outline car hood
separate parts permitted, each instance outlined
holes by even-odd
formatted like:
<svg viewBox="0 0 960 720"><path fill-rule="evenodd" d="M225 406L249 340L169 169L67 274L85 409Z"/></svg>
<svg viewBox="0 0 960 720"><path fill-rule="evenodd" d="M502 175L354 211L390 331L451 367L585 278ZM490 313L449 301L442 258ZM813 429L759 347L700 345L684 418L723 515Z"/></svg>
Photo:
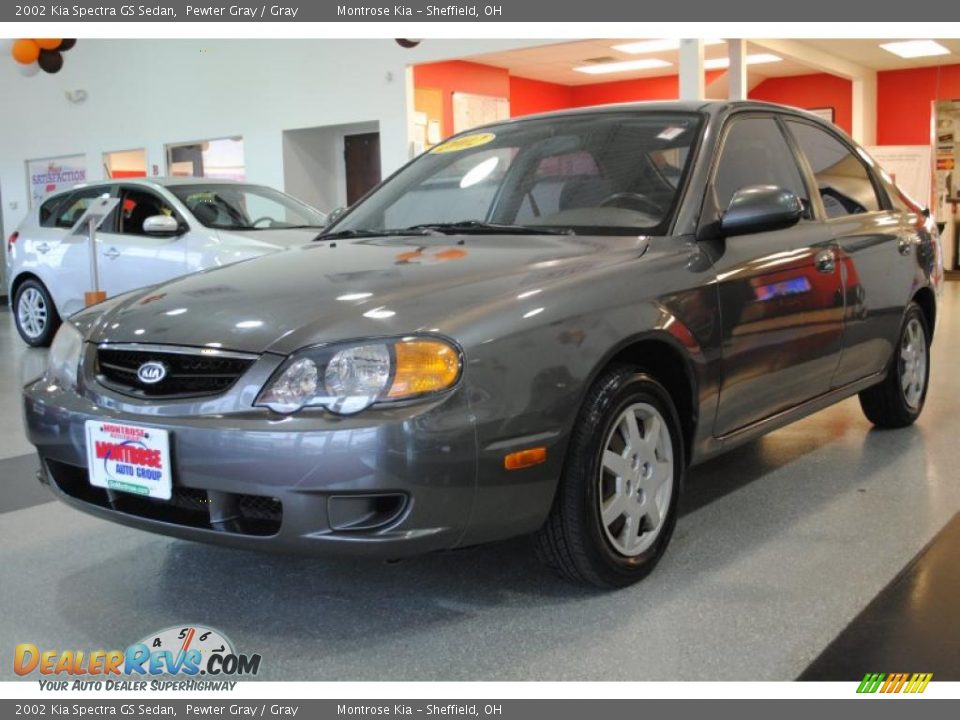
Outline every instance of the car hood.
<svg viewBox="0 0 960 720"><path fill-rule="evenodd" d="M280 252L223 268L198 273L118 299L89 330L91 342L135 342L217 347L241 351L289 353L303 346L348 339L435 331L455 338L464 326L496 310L500 302L534 295L551 282L564 281L602 265L617 265L646 251L646 238L547 236L415 237L325 241Z"/></svg>
<svg viewBox="0 0 960 720"><path fill-rule="evenodd" d="M266 250L292 247L310 242L323 230L319 228L290 228L286 229L271 229L246 231L230 230L217 230L221 240L238 241L243 245L253 248L262 248Z"/></svg>

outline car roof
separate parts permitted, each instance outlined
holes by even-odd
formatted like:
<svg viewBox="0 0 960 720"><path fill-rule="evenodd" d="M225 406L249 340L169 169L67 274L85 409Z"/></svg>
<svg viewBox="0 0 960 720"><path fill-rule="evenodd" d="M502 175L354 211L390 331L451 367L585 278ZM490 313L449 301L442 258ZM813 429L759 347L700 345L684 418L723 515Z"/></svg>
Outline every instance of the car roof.
<svg viewBox="0 0 960 720"><path fill-rule="evenodd" d="M44 203L51 198L61 197L67 193L80 189L100 186L107 187L119 184L130 185L137 185L154 188L199 185L233 185L258 186L258 184L225 179L199 177L169 176L151 177L117 178L79 183L69 188L52 193L44 199Z"/></svg>
<svg viewBox="0 0 960 720"><path fill-rule="evenodd" d="M675 101L648 101L608 104L538 113L489 124L483 127L492 127L530 120L553 119L621 112L639 111L650 112L676 112L701 113L713 116L738 110L775 111L804 117L824 125L828 125L822 118L806 110L781 104L750 100L737 101L727 100L679 100ZM835 131L839 128L833 127Z"/></svg>

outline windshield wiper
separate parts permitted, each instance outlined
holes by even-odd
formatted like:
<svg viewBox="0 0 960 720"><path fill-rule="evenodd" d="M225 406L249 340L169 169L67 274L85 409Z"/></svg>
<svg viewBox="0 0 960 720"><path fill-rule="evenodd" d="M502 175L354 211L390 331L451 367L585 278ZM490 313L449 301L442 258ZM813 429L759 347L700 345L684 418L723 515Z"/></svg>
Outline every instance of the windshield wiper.
<svg viewBox="0 0 960 720"><path fill-rule="evenodd" d="M354 238L364 238L398 236L421 236L442 234L425 226L423 227L414 227L399 229L384 229L380 230L366 229L347 229L326 233L322 233L313 238L313 241L319 241Z"/></svg>
<svg viewBox="0 0 960 720"><path fill-rule="evenodd" d="M434 223L428 223L411 226L405 230L431 230L445 234L475 233L480 234L513 234L536 235L572 235L576 233L570 228L542 227L524 225L496 223L474 220L465 220L456 222Z"/></svg>

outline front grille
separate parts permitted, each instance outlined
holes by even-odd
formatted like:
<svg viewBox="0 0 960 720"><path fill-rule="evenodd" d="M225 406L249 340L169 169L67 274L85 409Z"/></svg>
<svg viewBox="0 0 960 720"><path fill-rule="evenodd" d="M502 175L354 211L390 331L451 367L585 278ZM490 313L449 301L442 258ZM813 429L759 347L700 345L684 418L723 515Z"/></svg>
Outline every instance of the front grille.
<svg viewBox="0 0 960 720"><path fill-rule="evenodd" d="M122 348L100 347L97 351L96 373L98 381L111 389L124 394L140 397L159 398L181 398L217 395L229 389L254 361L254 357L217 351L192 348L174 351L161 348ZM159 363L166 371L162 380L154 383L143 382L138 375L140 368L147 363Z"/></svg>
<svg viewBox="0 0 960 720"><path fill-rule="evenodd" d="M92 505L134 516L183 526L235 534L258 536L272 536L279 531L282 521L282 505L280 499L264 496L217 492L194 488L174 487L170 501L113 491L91 485L85 468L47 459L48 478L66 495ZM227 521L218 522L214 516L214 497L236 509Z"/></svg>

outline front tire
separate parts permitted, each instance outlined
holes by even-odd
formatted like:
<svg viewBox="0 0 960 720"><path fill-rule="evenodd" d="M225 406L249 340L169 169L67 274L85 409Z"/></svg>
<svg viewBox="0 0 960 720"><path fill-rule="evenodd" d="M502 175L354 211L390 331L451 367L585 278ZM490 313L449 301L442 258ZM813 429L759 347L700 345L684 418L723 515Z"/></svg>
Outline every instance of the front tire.
<svg viewBox="0 0 960 720"><path fill-rule="evenodd" d="M19 286L15 295L13 307L16 327L23 341L33 347L46 347L50 345L61 321L52 298L43 283L35 279L28 279Z"/></svg>
<svg viewBox="0 0 960 720"><path fill-rule="evenodd" d="M676 523L678 501L685 466L683 441L677 411L667 391L653 378L637 368L619 366L603 374L590 389L572 433L565 466L549 517L537 536L537 549L541 559L567 579L601 588L620 588L638 582L651 572L664 553Z"/></svg>
<svg viewBox="0 0 960 720"><path fill-rule="evenodd" d="M901 428L910 425L918 418L924 407L929 378L930 364L930 351L929 329L925 315L916 303L910 303L905 314L898 341L885 381L859 393L860 404L866 417L876 426L882 428Z"/></svg>

